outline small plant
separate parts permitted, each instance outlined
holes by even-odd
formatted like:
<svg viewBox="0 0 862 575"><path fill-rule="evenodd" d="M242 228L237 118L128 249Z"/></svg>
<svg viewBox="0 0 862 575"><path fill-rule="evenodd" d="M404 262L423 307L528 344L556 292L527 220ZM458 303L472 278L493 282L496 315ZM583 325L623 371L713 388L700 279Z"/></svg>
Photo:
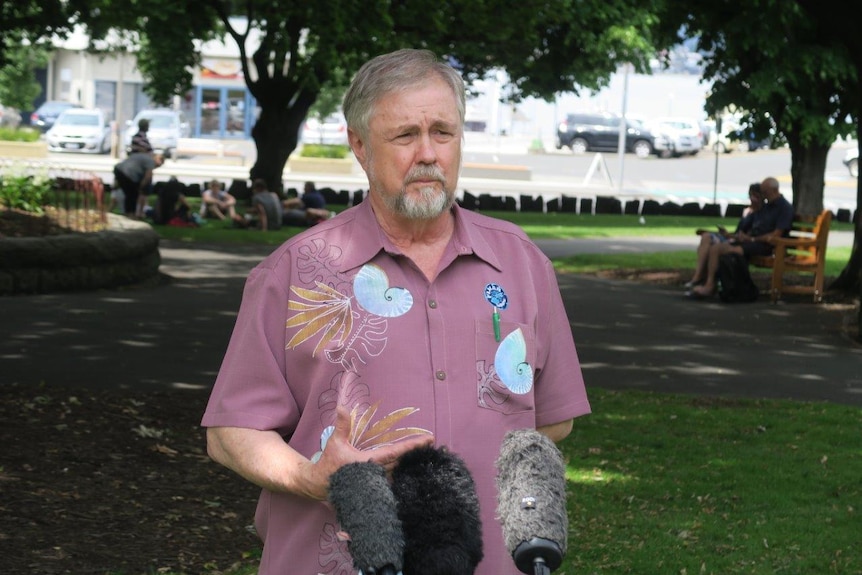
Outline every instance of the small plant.
<svg viewBox="0 0 862 575"><path fill-rule="evenodd" d="M304 157L342 159L346 158L350 152L349 146L344 145L305 144L302 148L299 156Z"/></svg>
<svg viewBox="0 0 862 575"><path fill-rule="evenodd" d="M5 141L28 142L34 142L39 140L40 134L38 131L31 128L18 128L2 127L0 130L0 140Z"/></svg>
<svg viewBox="0 0 862 575"><path fill-rule="evenodd" d="M8 175L0 179L0 203L9 209L17 209L41 215L45 212L43 208L45 200L52 188L52 184L50 180L42 176L26 175Z"/></svg>

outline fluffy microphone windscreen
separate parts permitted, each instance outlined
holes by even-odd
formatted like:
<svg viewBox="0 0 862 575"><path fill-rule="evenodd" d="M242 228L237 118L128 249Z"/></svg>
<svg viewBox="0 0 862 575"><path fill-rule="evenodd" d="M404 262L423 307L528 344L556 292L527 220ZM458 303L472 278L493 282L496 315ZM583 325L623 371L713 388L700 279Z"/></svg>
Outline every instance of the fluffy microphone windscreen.
<svg viewBox="0 0 862 575"><path fill-rule="evenodd" d="M565 466L561 453L552 440L534 429L509 431L504 438L496 465L498 470L497 484L498 490L498 501L497 514L501 521L506 546L513 553L523 543L537 538L556 543L561 557L566 552L568 523L566 507L566 491Z"/></svg>
<svg viewBox="0 0 862 575"><path fill-rule="evenodd" d="M398 513L403 525L406 544L403 575L472 575L483 556L482 528L479 512L479 503L473 478L462 459L444 447L438 448L427 446L415 449L403 455L393 472L393 488L398 504Z"/></svg>
<svg viewBox="0 0 862 575"><path fill-rule="evenodd" d="M404 539L401 523L397 515L397 503L382 466L370 462L345 464L330 476L329 499L335 509L337 521L350 538L348 545L355 567L366 573L383 573L388 565L392 574L400 571L403 566Z"/></svg>

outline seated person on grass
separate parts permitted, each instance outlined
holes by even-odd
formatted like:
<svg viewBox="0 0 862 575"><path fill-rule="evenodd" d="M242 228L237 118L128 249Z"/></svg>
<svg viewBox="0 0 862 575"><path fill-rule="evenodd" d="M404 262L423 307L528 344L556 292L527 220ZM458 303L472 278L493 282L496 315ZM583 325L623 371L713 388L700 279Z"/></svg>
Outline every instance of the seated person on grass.
<svg viewBox="0 0 862 575"><path fill-rule="evenodd" d="M284 214L283 221L284 225L303 226L308 226L313 225L321 221L328 219L331 215L326 206L325 198L316 188L313 182L307 181L304 185L304 192L300 198L289 198L283 201Z"/></svg>
<svg viewBox="0 0 862 575"><path fill-rule="evenodd" d="M153 214L153 220L155 224L162 224L183 227L196 227L197 223L193 219L190 207L183 192L184 187L173 175L166 184L158 189L155 207Z"/></svg>
<svg viewBox="0 0 862 575"><path fill-rule="evenodd" d="M280 199L274 192L269 191L265 181L261 179L255 179L252 185L252 209L244 217L238 216L233 220L241 227L261 229L261 231L278 230L282 224L283 211Z"/></svg>
<svg viewBox="0 0 862 575"><path fill-rule="evenodd" d="M237 216L235 208L236 204L236 200L234 196L222 189L221 183L214 179L210 183L208 188L202 192L201 196L205 209L205 215L212 215L221 220L228 218L235 221Z"/></svg>

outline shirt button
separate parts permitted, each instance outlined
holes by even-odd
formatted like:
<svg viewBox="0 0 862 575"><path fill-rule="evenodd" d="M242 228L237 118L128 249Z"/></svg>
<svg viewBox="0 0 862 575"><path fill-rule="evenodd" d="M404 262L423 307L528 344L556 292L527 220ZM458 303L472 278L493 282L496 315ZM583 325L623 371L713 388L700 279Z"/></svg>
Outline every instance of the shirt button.
<svg viewBox="0 0 862 575"><path fill-rule="evenodd" d="M429 300L428 305L431 309L435 309L437 308L437 304L436 300Z"/></svg>
<svg viewBox="0 0 862 575"><path fill-rule="evenodd" d="M439 370L435 373L436 379L437 379L441 381L445 380L446 376L445 371L441 370Z"/></svg>

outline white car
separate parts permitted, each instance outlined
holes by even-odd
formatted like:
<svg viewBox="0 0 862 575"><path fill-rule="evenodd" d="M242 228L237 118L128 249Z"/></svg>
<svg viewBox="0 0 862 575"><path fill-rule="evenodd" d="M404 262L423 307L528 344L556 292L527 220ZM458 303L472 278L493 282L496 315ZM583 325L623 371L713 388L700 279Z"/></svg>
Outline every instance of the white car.
<svg viewBox="0 0 862 575"><path fill-rule="evenodd" d="M311 117L307 118L303 126L301 134L301 141L306 144L347 145L348 141L346 120L339 114L334 114L324 119L321 123L317 118Z"/></svg>
<svg viewBox="0 0 862 575"><path fill-rule="evenodd" d="M60 114L45 135L48 150L53 152L70 151L101 154L110 152L111 146L111 128L107 117L101 109L70 108Z"/></svg>
<svg viewBox="0 0 862 575"><path fill-rule="evenodd" d="M658 154L663 157L690 155L696 155L703 147L703 135L699 122L693 118L677 117L661 117L651 120L646 126L654 134L654 147Z"/></svg>
<svg viewBox="0 0 862 575"><path fill-rule="evenodd" d="M725 119L722 123L722 128L720 132L713 128L708 137L708 146L709 150L719 153L729 153L733 151L747 151L747 144L732 136L736 135L740 128L735 122Z"/></svg>
<svg viewBox="0 0 862 575"><path fill-rule="evenodd" d="M849 171L851 176L858 178L858 156L859 152L858 147L852 147L847 149L843 158L842 161Z"/></svg>
<svg viewBox="0 0 862 575"><path fill-rule="evenodd" d="M183 112L165 108L141 110L132 120L127 122L123 142L126 153L130 153L132 138L138 131L138 124L141 119L147 119L149 123L149 128L147 132L147 137L154 150L163 154L167 158L174 158L179 139L190 137L191 126Z"/></svg>

